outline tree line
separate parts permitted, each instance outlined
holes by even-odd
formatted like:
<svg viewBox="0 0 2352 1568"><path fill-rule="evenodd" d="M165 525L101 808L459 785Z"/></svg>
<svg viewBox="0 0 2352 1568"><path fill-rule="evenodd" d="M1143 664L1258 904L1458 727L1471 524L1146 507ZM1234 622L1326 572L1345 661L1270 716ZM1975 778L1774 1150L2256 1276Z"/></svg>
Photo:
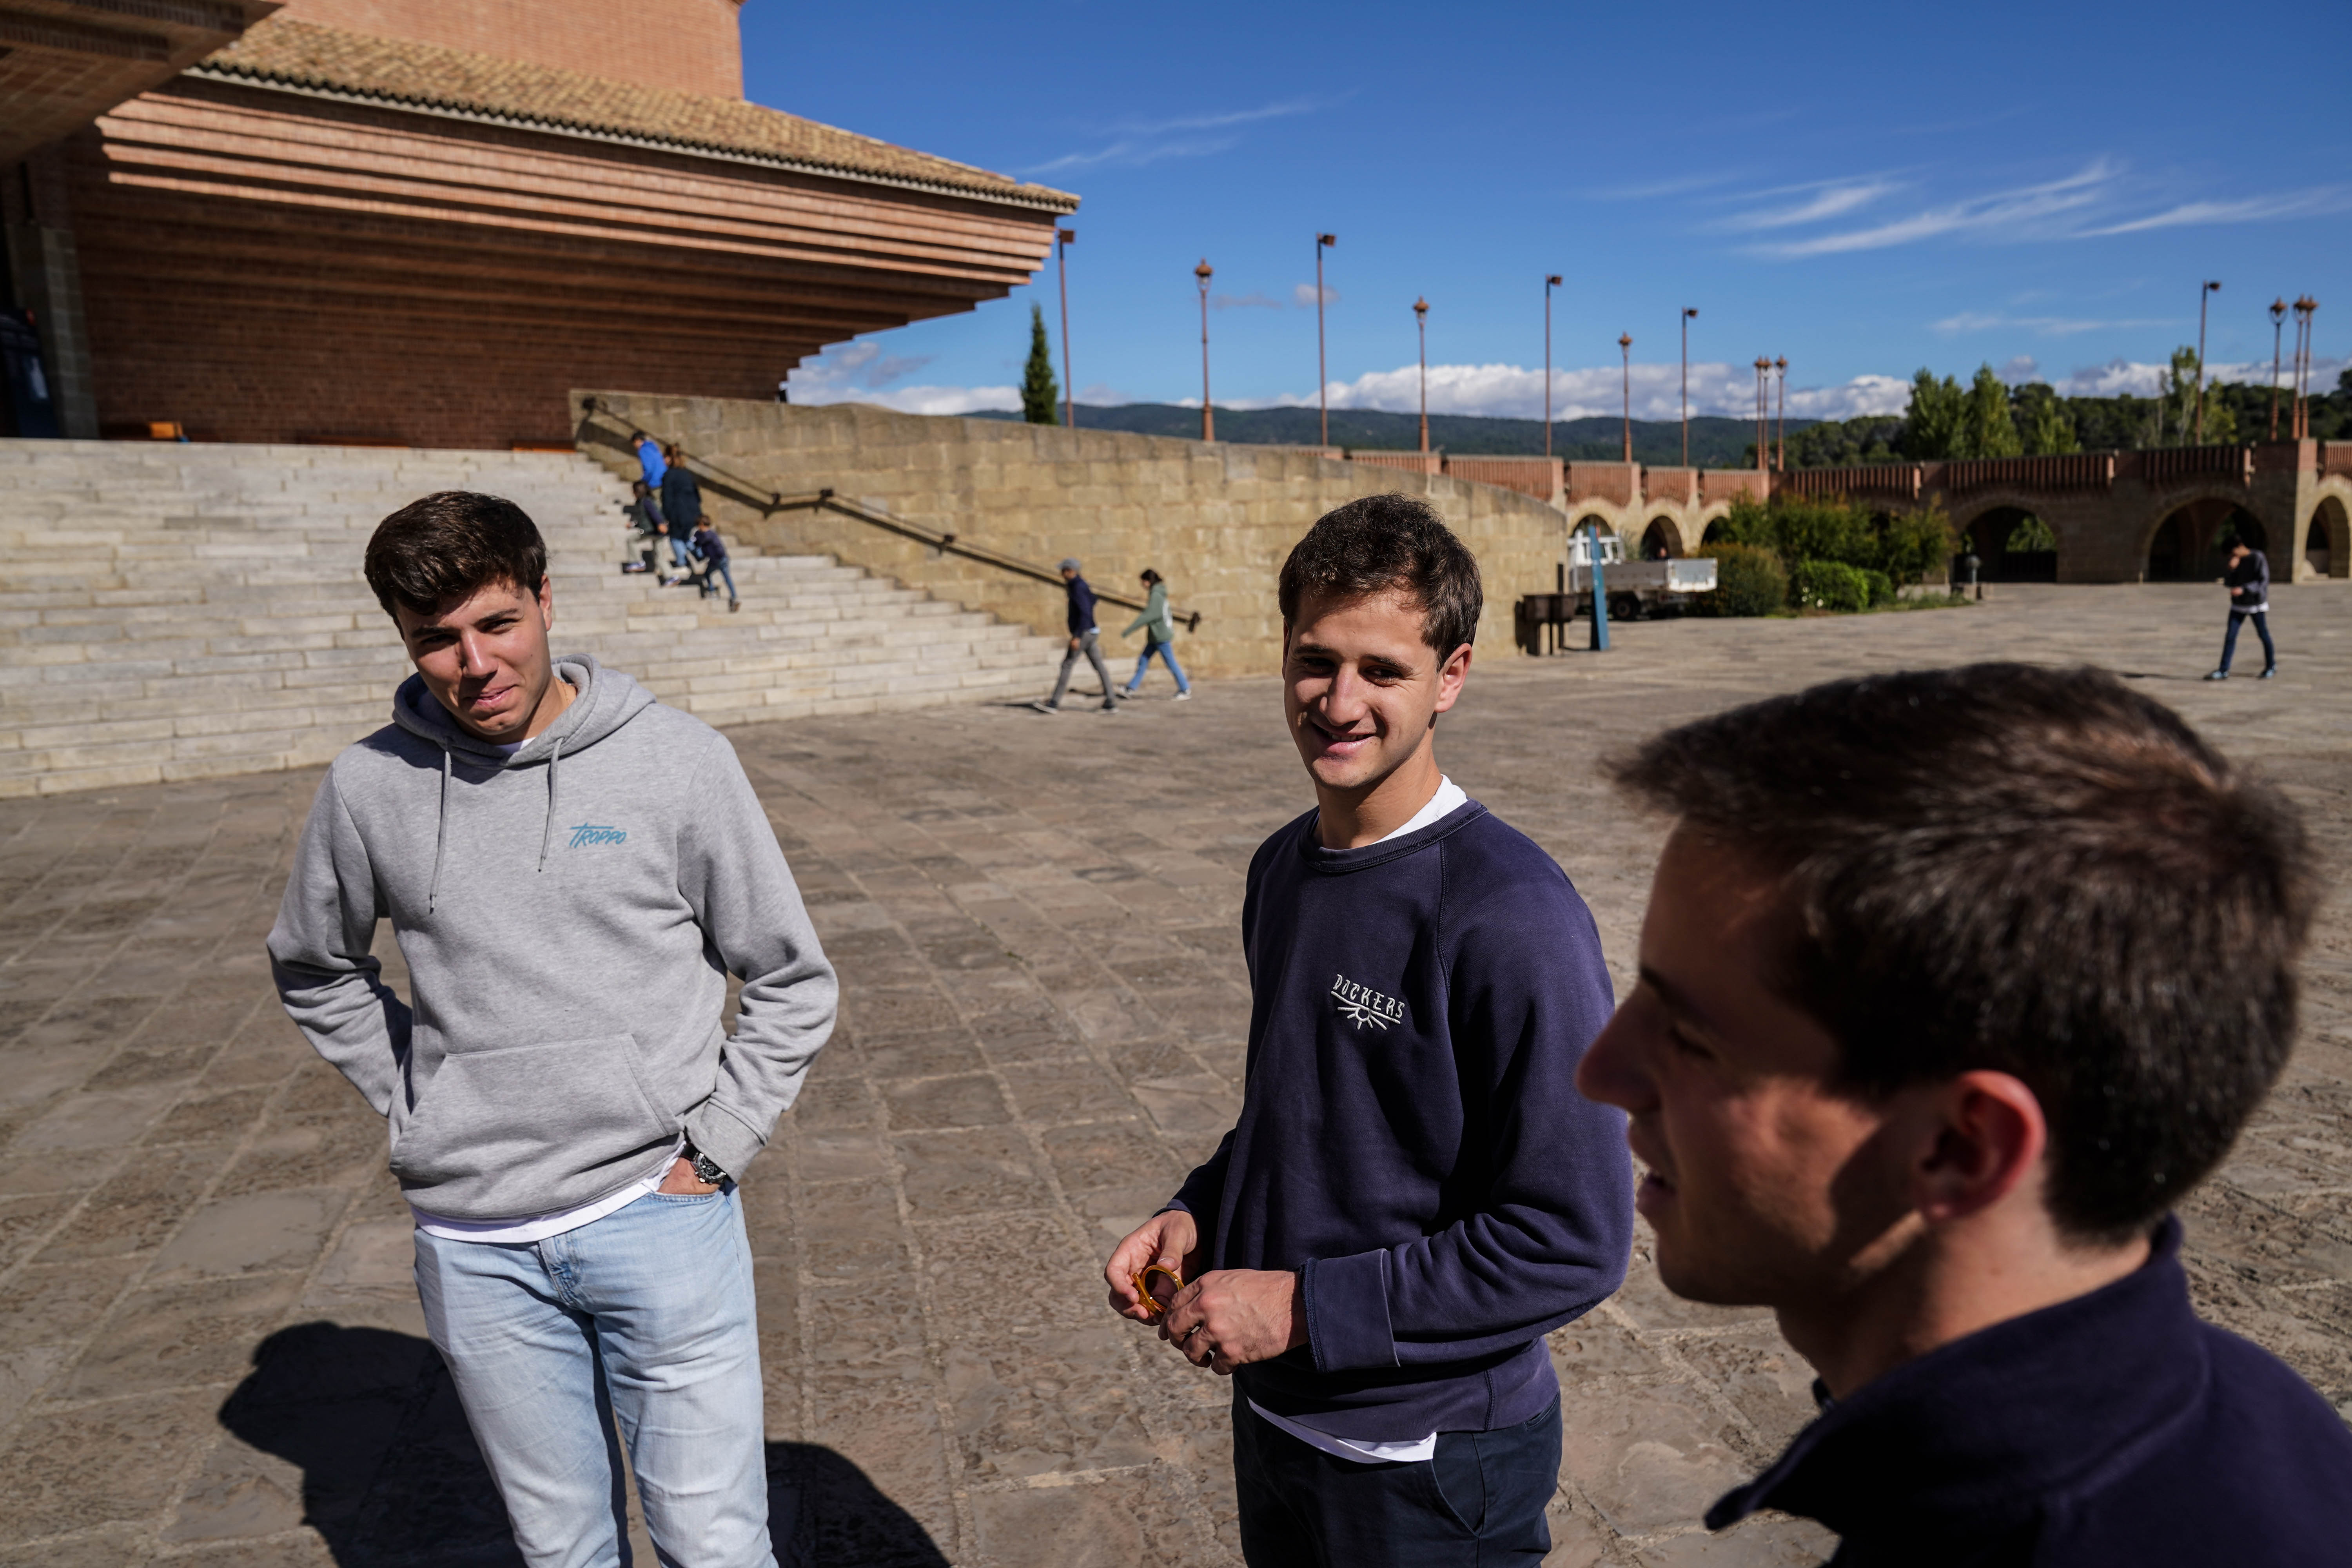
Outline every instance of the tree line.
<svg viewBox="0 0 2352 1568"><path fill-rule="evenodd" d="M2193 347L2176 350L2157 396L2062 396L2043 382L2008 385L1985 363L1967 385L1923 368L1915 376L1906 413L1825 422L1789 432L1786 460L1790 468L1836 468L1884 463L2145 449L2193 444L2227 445L2269 439L2272 390L2265 384L2213 382L2205 386L2200 432L2197 405L2198 356ZM2333 393L2314 393L2309 401L2311 435L2321 439L2352 438L2352 369L2346 370ZM2277 396L2280 431L2287 430L2291 395L2283 385Z"/></svg>

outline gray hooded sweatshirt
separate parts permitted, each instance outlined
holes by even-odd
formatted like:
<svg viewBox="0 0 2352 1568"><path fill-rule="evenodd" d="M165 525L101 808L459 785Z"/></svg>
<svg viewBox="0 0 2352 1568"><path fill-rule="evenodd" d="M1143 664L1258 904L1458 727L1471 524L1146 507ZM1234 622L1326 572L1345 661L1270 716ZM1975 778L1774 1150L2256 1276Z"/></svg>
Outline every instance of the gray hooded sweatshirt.
<svg viewBox="0 0 2352 1568"><path fill-rule="evenodd" d="M520 1218L584 1205L646 1177L684 1128L698 1148L738 1177L766 1142L834 1026L838 990L767 817L729 742L703 721L660 703L626 675L571 655L556 664L579 694L556 722L509 756L463 730L414 675L394 694L394 724L347 748L331 765L312 806L268 947L283 1005L311 1042L388 1120L392 1169L412 1204L434 1215L469 1220ZM377 921L387 919L410 973L414 1012L384 984L371 950ZM735 1036L720 1026L729 972L744 977Z"/></svg>

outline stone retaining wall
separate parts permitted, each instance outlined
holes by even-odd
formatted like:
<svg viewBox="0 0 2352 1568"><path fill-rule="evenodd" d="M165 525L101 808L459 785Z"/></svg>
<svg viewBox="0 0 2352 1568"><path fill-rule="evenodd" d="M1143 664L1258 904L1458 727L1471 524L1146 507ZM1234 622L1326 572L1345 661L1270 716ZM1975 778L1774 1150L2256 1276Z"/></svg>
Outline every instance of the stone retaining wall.
<svg viewBox="0 0 2352 1568"><path fill-rule="evenodd" d="M612 424L635 425L774 492L804 493L824 488L895 516L1043 566L1076 555L1098 590L1134 595L1145 566L1166 575L1177 613L1201 612L1197 634L1179 633L1178 658L1203 675L1260 674L1276 668L1281 636L1275 580L1287 551L1320 514L1358 496L1395 491L1426 497L1479 556L1487 598L1477 645L1491 658L1510 652L1513 600L1552 588L1564 538L1563 514L1542 501L1494 486L1264 447L969 418L908 416L863 405L794 407L769 403L598 392L592 395L614 416L582 425L581 446L619 472L635 469ZM1063 630L1064 600L1058 587L929 548L858 521L820 511L761 516L706 485L706 499L725 527L771 551L824 552L1053 636ZM1133 612L1103 606L1107 650L1140 650L1142 637L1119 638Z"/></svg>

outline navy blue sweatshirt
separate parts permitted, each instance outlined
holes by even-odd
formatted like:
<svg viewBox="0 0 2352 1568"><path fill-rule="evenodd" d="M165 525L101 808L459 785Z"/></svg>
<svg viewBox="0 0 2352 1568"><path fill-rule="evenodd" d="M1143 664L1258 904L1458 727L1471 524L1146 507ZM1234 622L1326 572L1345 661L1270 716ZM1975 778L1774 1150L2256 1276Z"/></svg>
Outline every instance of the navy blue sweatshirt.
<svg viewBox="0 0 2352 1568"><path fill-rule="evenodd" d="M1985 1329L1906 1363L1827 1407L1761 1478L1718 1500L1706 1522L1719 1531L1763 1507L1810 1516L1843 1537L1834 1568L2023 1568L2026 1564L2088 1568L2299 1568L2352 1561L2352 1431L2320 1395L2268 1352L2194 1316L2179 1259L2179 1221L2167 1218L2147 1265L2099 1291Z"/></svg>
<svg viewBox="0 0 2352 1568"><path fill-rule="evenodd" d="M1572 1082L1580 1056L1612 1012L1612 991L1591 915L1557 864L1537 845L1472 802L1415 833L1360 849L1323 848L1312 811L1276 832L1256 851L1248 876L1242 930L1254 993L1244 1107L1237 1125L1172 1203L1194 1215L1210 1268L1300 1271L1309 1343L1236 1373L1244 1394L1270 1411L1344 1438L1408 1441L1431 1432L1490 1430L1532 1418L1559 1393L1541 1335L1592 1309L1622 1283L1633 1235L1632 1175L1622 1113L1584 1100Z"/></svg>
<svg viewBox="0 0 2352 1568"><path fill-rule="evenodd" d="M1083 576L1075 576L1066 582L1067 611L1066 616L1069 636L1077 637L1096 628L1096 595Z"/></svg>
<svg viewBox="0 0 2352 1568"><path fill-rule="evenodd" d="M2270 573L2266 556L2263 552L2250 549L2245 559L2225 569L2224 584L2231 589L2231 608L2240 611L2266 610Z"/></svg>

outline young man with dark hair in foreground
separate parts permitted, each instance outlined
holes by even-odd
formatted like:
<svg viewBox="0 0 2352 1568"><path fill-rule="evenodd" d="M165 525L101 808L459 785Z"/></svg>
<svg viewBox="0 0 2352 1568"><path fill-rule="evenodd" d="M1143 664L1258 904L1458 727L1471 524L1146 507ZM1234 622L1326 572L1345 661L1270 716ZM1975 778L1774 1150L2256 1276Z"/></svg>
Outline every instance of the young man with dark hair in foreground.
<svg viewBox="0 0 2352 1568"><path fill-rule="evenodd" d="M1835 682L1682 726L1614 765L1620 785L1674 816L1642 934L1640 981L1579 1068L1585 1093L1627 1110L1664 1283L1694 1300L1772 1306L1788 1342L1817 1369L1822 1415L1759 1479L1720 1500L1706 1521L1718 1530L1766 1506L1813 1518L1843 1536L1839 1565L2300 1568L2352 1557L2352 1432L2321 1397L2271 1355L2193 1315L2170 1210L2219 1163L2285 1064L2295 1024L2295 965L2315 900L2297 813L2276 791L2240 776L2170 711L2100 672L1990 665Z"/></svg>
<svg viewBox="0 0 2352 1568"><path fill-rule="evenodd" d="M284 1006L312 1043L387 1120L391 1167L415 1215L415 1277L426 1319L531 1568L620 1563L626 1555L616 1416L658 1554L695 1568L772 1568L752 1263L736 1184L793 1098L834 1023L837 988L763 808L726 739L591 658L551 654L552 595L541 534L519 507L492 496L443 491L394 512L371 539L364 571L416 669L392 696L393 723L345 749L327 772L299 845L268 951ZM408 1004L385 986L371 949L386 920L412 978ZM733 1034L722 1023L730 971L744 979Z"/></svg>
<svg viewBox="0 0 2352 1568"><path fill-rule="evenodd" d="M1482 600L1476 563L1424 502L1391 494L1351 502L1318 521L1283 567L1285 714L1318 804L1264 843L1250 866L1242 934L1255 993L1240 1123L1169 1205L1120 1243L1106 1268L1113 1310L1160 1330L1192 1363L1234 1377L1234 1461L1243 1554L1257 1568L1537 1564L1550 1546L1546 1513L1560 1464L1560 1391L1542 1336L1597 1305L1621 1283L1632 1238L1631 1177L1618 1116L1574 1091L1577 1058L1610 1013L1612 994L1591 918L1555 861L1443 776L1433 755L1435 723L1461 695ZM1137 1285L1145 1269L1180 1270L1185 1285L1148 1301Z"/></svg>

